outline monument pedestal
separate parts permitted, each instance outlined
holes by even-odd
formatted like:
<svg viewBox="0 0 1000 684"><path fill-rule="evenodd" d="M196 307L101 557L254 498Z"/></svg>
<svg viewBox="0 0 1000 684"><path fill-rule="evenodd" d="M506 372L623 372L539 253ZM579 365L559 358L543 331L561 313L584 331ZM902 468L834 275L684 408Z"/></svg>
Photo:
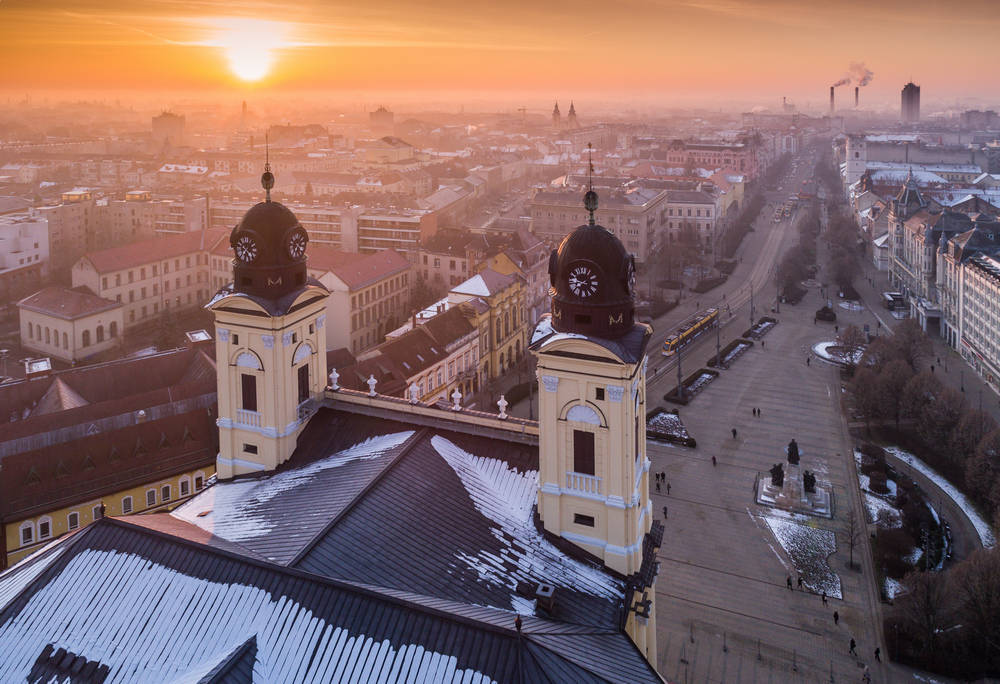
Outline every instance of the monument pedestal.
<svg viewBox="0 0 1000 684"><path fill-rule="evenodd" d="M758 473L755 490L756 494L755 499L758 504L802 514L829 518L833 518L832 499L832 488L827 484L816 483L814 492L805 491L802 472L798 464L786 463L783 483L781 487L773 485L769 473Z"/></svg>

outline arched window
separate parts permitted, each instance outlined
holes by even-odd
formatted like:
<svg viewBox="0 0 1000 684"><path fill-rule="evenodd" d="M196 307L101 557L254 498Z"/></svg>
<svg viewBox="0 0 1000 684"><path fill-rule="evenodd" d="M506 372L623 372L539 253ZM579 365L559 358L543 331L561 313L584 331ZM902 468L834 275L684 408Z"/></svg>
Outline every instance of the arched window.
<svg viewBox="0 0 1000 684"><path fill-rule="evenodd" d="M114 321L109 324L109 337L113 339L117 336L117 322Z"/></svg>
<svg viewBox="0 0 1000 684"><path fill-rule="evenodd" d="M20 526L19 536L22 547L28 545L34 542L34 526L31 521L27 521Z"/></svg>
<svg viewBox="0 0 1000 684"><path fill-rule="evenodd" d="M122 514L129 514L133 512L133 500L131 496L127 496L122 498L121 507Z"/></svg>
<svg viewBox="0 0 1000 684"><path fill-rule="evenodd" d="M496 325L495 338L496 336L495 344L499 345L502 338L502 323L499 317L496 321Z"/></svg>
<svg viewBox="0 0 1000 684"><path fill-rule="evenodd" d="M82 347L86 347L90 346L91 339L89 330L84 330L82 334Z"/></svg>
<svg viewBox="0 0 1000 684"><path fill-rule="evenodd" d="M28 335L28 339L33 339L33 324L29 323L28 324L27 329Z"/></svg>
<svg viewBox="0 0 1000 684"><path fill-rule="evenodd" d="M67 517L67 529L71 531L78 529L80 525L79 522L79 512L70 512Z"/></svg>
<svg viewBox="0 0 1000 684"><path fill-rule="evenodd" d="M96 343L100 343L104 341L104 330L103 325L98 325L96 329Z"/></svg>
<svg viewBox="0 0 1000 684"><path fill-rule="evenodd" d="M52 534L52 521L51 517L45 516L40 518L38 524L38 537L40 541L51 538Z"/></svg>
<svg viewBox="0 0 1000 684"><path fill-rule="evenodd" d="M508 311L505 315L504 332L506 338L510 333L510 327L511 321L510 312Z"/></svg>
<svg viewBox="0 0 1000 684"><path fill-rule="evenodd" d="M63 348L68 349L69 349L68 338L68 336L66 332L62 332L63 340Z"/></svg>
<svg viewBox="0 0 1000 684"><path fill-rule="evenodd" d="M51 343L50 334L50 328L46 327L45 330L45 341L46 345Z"/></svg>
<svg viewBox="0 0 1000 684"><path fill-rule="evenodd" d="M181 498L186 497L190 495L191 491L191 484L189 476L183 476L179 481L179 494Z"/></svg>

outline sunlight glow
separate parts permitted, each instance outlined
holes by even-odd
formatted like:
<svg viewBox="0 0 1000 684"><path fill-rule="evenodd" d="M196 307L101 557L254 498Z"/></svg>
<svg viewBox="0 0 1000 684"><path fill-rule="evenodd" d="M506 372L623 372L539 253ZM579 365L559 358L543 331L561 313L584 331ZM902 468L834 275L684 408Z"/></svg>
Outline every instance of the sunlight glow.
<svg viewBox="0 0 1000 684"><path fill-rule="evenodd" d="M220 34L218 41L223 50L231 71L240 79L246 81L258 81L269 73L273 60L274 49L284 46L285 27L281 23L258 20L244 19L230 19L220 23Z"/></svg>

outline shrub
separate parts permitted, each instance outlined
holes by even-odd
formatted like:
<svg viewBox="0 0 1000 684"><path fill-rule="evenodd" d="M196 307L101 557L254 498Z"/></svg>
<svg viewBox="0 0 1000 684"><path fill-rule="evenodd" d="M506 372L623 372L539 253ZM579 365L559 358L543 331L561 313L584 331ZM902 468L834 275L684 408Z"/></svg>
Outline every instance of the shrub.
<svg viewBox="0 0 1000 684"><path fill-rule="evenodd" d="M887 484L887 476L885 472L880 470L871 472L870 476L869 487L873 493L884 494L888 494L889 490Z"/></svg>

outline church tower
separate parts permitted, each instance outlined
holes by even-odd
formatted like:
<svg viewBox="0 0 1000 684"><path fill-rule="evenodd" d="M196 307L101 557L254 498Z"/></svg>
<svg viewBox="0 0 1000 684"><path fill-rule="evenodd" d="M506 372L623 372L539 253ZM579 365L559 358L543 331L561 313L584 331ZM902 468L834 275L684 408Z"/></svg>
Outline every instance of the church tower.
<svg viewBox="0 0 1000 684"><path fill-rule="evenodd" d="M652 328L634 321L634 260L615 235L594 222L598 195L591 189L584 197L591 220L566 237L549 258L551 310L537 325L530 348L537 358L539 389L539 470L538 515L546 532L574 543L626 578L633 591L626 627L636 644L655 662L654 582L656 573L656 551L663 537L662 523L653 520L649 491L645 428L646 354Z"/></svg>
<svg viewBox="0 0 1000 684"><path fill-rule="evenodd" d="M320 282L307 276L306 248L309 236L292 211L269 197L275 180L267 164L262 179L267 198L250 209L233 229L229 239L234 251L233 282L222 288L207 306L215 315L220 450L216 460L219 479L276 468L293 454L298 435L315 409L326 385L326 348L325 307L329 292Z"/></svg>
<svg viewBox="0 0 1000 684"><path fill-rule="evenodd" d="M574 103L571 100L571 105L567 117L567 126L570 128L578 128L579 124L577 118L577 116Z"/></svg>
<svg viewBox="0 0 1000 684"><path fill-rule="evenodd" d="M556 101L552 114L552 125L555 129L561 127L562 119L558 104Z"/></svg>

